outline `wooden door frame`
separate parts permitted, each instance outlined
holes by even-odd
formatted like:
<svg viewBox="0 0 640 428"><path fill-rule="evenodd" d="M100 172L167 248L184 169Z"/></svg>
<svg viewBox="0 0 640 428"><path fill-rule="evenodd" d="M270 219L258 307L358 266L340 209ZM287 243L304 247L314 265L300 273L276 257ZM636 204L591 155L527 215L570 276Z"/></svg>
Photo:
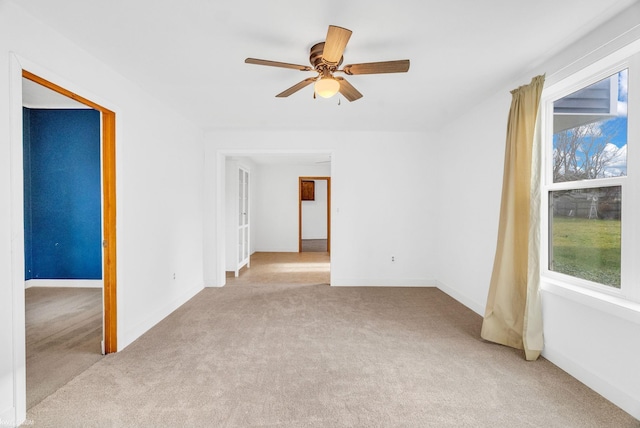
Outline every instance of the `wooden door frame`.
<svg viewBox="0 0 640 428"><path fill-rule="evenodd" d="M327 183L327 252L330 253L331 249L331 177L325 176L307 176L305 177L299 177L299 182L298 215L299 225L298 229L299 235L299 240L298 252L302 252L302 181L319 180L325 180Z"/></svg>
<svg viewBox="0 0 640 428"><path fill-rule="evenodd" d="M117 342L116 271L116 200L115 157L115 112L70 91L60 86L23 69L22 77L34 82L96 110L101 113L102 131L102 182L103 204L102 208L103 224L103 296L104 330L104 353L112 353L117 351Z"/></svg>

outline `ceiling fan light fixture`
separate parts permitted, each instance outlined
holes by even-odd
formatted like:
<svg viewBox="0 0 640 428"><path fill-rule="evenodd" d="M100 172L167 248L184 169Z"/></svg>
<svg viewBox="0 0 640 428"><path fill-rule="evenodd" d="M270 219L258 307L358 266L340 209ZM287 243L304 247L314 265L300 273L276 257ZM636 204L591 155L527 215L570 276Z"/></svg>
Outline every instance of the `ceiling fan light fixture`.
<svg viewBox="0 0 640 428"><path fill-rule="evenodd" d="M342 77L334 77L332 73L341 72L348 75L394 73L408 72L410 64L410 60L399 60L352 64L345 65L342 69L338 69L343 63L343 54L351 34L351 30L336 26L330 24L325 41L314 44L311 48L309 59L311 67L303 65L253 58L246 58L244 63L293 69L304 71L317 71L317 76L307 78L280 93L275 96L281 98L287 97L314 83L314 97L319 96L326 98L330 98L339 92L349 103L360 99L363 95L346 80Z"/></svg>
<svg viewBox="0 0 640 428"><path fill-rule="evenodd" d="M316 94L324 98L330 98L335 95L339 91L340 87L340 82L334 79L333 77L327 76L328 77L323 77L315 82L314 89Z"/></svg>

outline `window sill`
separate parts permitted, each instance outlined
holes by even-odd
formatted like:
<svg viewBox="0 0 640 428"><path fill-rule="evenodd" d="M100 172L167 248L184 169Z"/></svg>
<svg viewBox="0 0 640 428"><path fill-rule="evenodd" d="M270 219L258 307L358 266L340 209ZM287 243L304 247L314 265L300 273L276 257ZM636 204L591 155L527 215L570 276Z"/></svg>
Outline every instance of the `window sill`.
<svg viewBox="0 0 640 428"><path fill-rule="evenodd" d="M610 295L563 282L555 279L543 277L541 281L540 289L545 292L558 296L594 309L608 314L640 325L640 303L633 302L619 297Z"/></svg>

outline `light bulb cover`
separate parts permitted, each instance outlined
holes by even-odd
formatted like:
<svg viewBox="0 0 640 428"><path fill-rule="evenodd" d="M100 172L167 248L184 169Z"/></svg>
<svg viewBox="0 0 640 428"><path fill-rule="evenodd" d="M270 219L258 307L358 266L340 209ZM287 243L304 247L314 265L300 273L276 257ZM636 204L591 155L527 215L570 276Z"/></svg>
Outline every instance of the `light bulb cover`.
<svg viewBox="0 0 640 428"><path fill-rule="evenodd" d="M340 87L340 82L331 77L323 77L316 81L314 85L314 89L316 94L324 98L329 98L335 95L339 91Z"/></svg>

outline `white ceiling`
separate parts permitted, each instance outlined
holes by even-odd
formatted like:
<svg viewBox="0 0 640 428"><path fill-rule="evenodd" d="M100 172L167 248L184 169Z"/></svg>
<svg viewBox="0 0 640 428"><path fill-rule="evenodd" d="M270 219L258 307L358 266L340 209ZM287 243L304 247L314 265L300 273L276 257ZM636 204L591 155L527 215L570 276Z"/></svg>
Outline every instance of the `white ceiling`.
<svg viewBox="0 0 640 428"><path fill-rule="evenodd" d="M76 101L69 97L60 94L41 85L24 78L22 80L22 88L23 106L30 108L45 108L68 109L88 109L89 107Z"/></svg>
<svg viewBox="0 0 640 428"><path fill-rule="evenodd" d="M143 88L166 100L192 118L204 129L248 129L421 130L437 129L440 125L504 86L521 78L534 67L635 1L633 0L397 0L325 0L321 2L305 2L298 0L171 1L165 0L63 0L15 0L19 5ZM344 55L345 64L410 58L412 68L405 74L348 76L348 80L365 96L352 104L343 99L312 99L312 87L308 87L288 98L274 98L277 93L314 74L293 70L244 64L244 58L251 57L308 65L309 47L325 38L329 23L351 29L353 33Z"/></svg>

